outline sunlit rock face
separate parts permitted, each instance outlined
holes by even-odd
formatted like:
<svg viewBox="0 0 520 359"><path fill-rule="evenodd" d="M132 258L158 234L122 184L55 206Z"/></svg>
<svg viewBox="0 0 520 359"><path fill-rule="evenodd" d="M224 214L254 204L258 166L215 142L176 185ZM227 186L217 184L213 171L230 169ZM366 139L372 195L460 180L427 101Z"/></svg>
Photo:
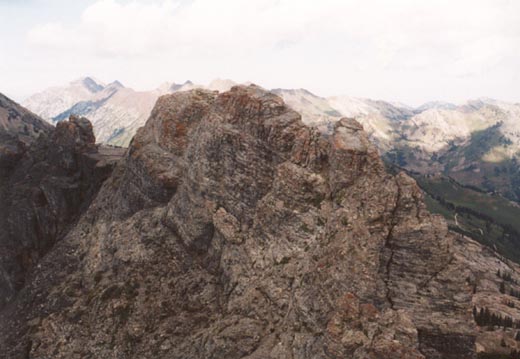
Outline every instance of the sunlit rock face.
<svg viewBox="0 0 520 359"><path fill-rule="evenodd" d="M358 121L342 118L335 122L326 136L303 123L299 115L274 94L253 85L234 87L226 93L195 90L160 96L145 126L136 133L125 155L77 222L31 271L21 293L0 318L0 344L7 358L19 358L21 353L33 358L290 358L475 358L481 332L473 318L473 306L492 306L494 311L503 311L496 269L508 267L516 279L518 267L502 260L469 239L449 232L444 220L427 212L416 182L405 174L388 175L374 145ZM494 341L486 341L486 350L493 350Z"/></svg>

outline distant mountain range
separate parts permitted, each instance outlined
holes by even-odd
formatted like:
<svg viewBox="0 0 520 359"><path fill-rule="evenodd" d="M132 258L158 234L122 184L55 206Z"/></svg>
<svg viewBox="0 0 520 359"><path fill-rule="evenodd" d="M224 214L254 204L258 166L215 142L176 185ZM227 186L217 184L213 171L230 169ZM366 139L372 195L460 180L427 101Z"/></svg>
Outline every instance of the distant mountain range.
<svg viewBox="0 0 520 359"><path fill-rule="evenodd" d="M127 146L138 128L144 125L158 97L165 94L202 87L189 81L182 84L166 83L151 91L136 91L123 85L118 81L107 84L90 77L84 77L61 87L53 87L31 96L22 104L49 122L54 123L67 119L72 114L88 117L93 124L96 131L96 138L101 142L114 145ZM228 90L235 83L225 80L215 80L204 88L222 91Z"/></svg>
<svg viewBox="0 0 520 359"><path fill-rule="evenodd" d="M415 108L400 104L382 101L344 96L320 97L304 89L272 89L289 105L301 113L304 123L317 127L324 133L330 132L335 122L343 117L354 117L361 123L386 160L414 173L426 174L441 173L451 177L466 185L472 185L489 192L498 192L515 201L520 201L520 174L517 158L520 148L520 105L488 99L471 100L461 105L443 102L430 102ZM49 122L54 123L66 119L71 113L89 118L93 123L98 141L114 145L127 146L138 128L144 125L158 97L165 94L198 88L224 92L236 84L230 80L216 80L205 86L188 81L182 84L166 83L151 91L136 91L123 85L117 81L107 84L89 77L85 77L62 87L51 88L27 98L23 105Z"/></svg>

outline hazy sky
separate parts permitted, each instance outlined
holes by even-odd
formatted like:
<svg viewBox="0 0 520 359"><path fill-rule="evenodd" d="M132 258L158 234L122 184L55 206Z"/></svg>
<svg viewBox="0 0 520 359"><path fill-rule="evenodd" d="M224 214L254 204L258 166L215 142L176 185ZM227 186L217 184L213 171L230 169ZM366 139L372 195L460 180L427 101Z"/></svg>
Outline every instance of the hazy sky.
<svg viewBox="0 0 520 359"><path fill-rule="evenodd" d="M26 96L50 86L64 84L81 76L90 75L107 82L117 79L126 85L138 89L151 89L166 81L206 83L215 78L229 78L239 82L251 81L268 88L306 88L322 96L339 94L399 101L414 105L431 100L459 101L482 96L520 102L520 0L201 0L0 0L0 91L19 100Z"/></svg>

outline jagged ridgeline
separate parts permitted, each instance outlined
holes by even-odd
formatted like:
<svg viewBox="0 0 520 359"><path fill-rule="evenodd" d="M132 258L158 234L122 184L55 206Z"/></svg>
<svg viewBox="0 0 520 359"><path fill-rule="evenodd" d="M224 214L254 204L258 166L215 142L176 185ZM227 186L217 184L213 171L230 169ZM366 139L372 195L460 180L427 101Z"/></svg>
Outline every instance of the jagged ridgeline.
<svg viewBox="0 0 520 359"><path fill-rule="evenodd" d="M301 117L279 97L256 86L238 86L225 93L195 90L160 96L145 126L139 129L119 163L105 172L106 178L84 204L84 208L25 269L22 282L10 292L0 313L0 346L4 358L360 358L448 358L507 357L518 354L519 284L519 266L459 233L451 232L443 218L429 213L423 201L423 193L412 178L403 173L389 174L359 122L347 119L337 120L328 137L301 122ZM59 126L50 138L61 145L62 132L71 146L60 145L60 156L47 159L64 165L95 149L86 120L72 119ZM38 216L40 210L47 213L55 201L29 202L37 217L17 217L22 228L46 219ZM78 188L75 181L92 177L66 170L58 184ZM22 248L36 246L5 233L1 238ZM47 199L57 184L45 176L37 178L38 189L50 180ZM37 145L31 145L21 164L43 150ZM38 168L35 164L23 170L27 177ZM0 265L10 274L7 261ZM16 187L2 187L6 193Z"/></svg>
<svg viewBox="0 0 520 359"><path fill-rule="evenodd" d="M403 104L345 96L320 97L304 89L275 89L271 91L282 97L287 104L301 114L304 123L317 128L324 133L330 133L336 121L343 117L353 117L362 124L370 139L377 147L385 160L418 175L441 174L456 181L465 187L471 187L492 197L498 195L520 203L520 167L518 161L520 146L520 104L504 102L486 98L470 100L458 105L442 102L430 102L414 108ZM197 88L226 91L235 83L230 80L214 80L206 86L188 81L181 84L165 83L150 91L136 91L116 81L107 84L87 76L60 87L53 87L31 96L24 101L25 106L53 124L75 114L88 117L92 121L98 142L127 147L138 128L144 125L158 97L165 94ZM493 243L502 254L511 257L510 253L515 247L504 242L513 242L497 232L506 226L515 225L516 221L504 223L503 218L498 218L498 227L481 235L480 218L473 218L466 222L464 231L455 225L453 229L461 231L486 244ZM497 209L492 217L502 217L501 209ZM451 203L453 198L442 198ZM505 227L507 236L512 233ZM453 221L453 213L449 219Z"/></svg>

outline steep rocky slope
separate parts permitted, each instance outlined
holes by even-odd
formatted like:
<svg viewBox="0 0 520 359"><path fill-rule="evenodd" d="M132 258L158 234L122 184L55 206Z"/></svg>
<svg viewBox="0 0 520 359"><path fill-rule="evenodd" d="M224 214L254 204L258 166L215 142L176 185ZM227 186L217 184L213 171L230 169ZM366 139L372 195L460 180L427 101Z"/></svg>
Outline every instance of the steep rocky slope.
<svg viewBox="0 0 520 359"><path fill-rule="evenodd" d="M473 319L473 307L520 318L520 313L506 301L517 302L503 287L497 270L507 271L507 291L520 279L517 266L504 260L469 239L449 232L444 221L426 211L418 185L405 174L389 175L359 122L343 119L336 122L329 137L302 123L300 115L285 105L280 97L253 86L236 88L221 94L200 90L161 96L144 128L138 131L125 155L79 222L33 269L21 293L0 314L0 345L6 358L383 358L476 358L476 350L509 352L517 346L512 329L480 328Z"/></svg>
<svg viewBox="0 0 520 359"><path fill-rule="evenodd" d="M7 170L11 168L25 151L28 146L41 134L47 133L52 130L52 126L44 122L37 116L0 93L0 167L4 170L0 174L0 182L7 174Z"/></svg>
<svg viewBox="0 0 520 359"><path fill-rule="evenodd" d="M0 161L1 180L0 185L0 309L7 303L11 301L19 290L23 288L26 276L38 262L66 232L69 227L88 206L102 183L109 175L115 163L121 156L121 150L96 146L91 124L88 120L73 117L68 121L60 122L55 129L16 104L5 111L9 113L10 138L0 138L0 147L11 146L11 139L19 139L16 156L11 155L9 161ZM15 126L17 119L22 123Z"/></svg>

